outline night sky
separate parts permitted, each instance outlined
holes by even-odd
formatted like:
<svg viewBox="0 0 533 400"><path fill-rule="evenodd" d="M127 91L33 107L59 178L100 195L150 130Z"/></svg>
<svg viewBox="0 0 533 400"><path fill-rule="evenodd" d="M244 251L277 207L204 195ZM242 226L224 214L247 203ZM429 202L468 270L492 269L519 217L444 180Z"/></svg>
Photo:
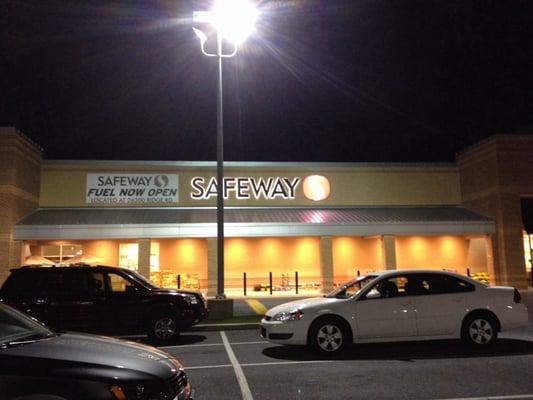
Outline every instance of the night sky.
<svg viewBox="0 0 533 400"><path fill-rule="evenodd" d="M399 162L454 161L455 152L495 133L533 133L533 0L476 1L464 0L433 1L429 0L288 0L260 2L261 17L255 34L245 44L236 57L225 62L225 159L235 161L302 161ZM43 147L46 159L216 160L216 60L202 56L191 26L192 10L208 8L208 3L184 1L0 0L0 126L14 125Z"/></svg>

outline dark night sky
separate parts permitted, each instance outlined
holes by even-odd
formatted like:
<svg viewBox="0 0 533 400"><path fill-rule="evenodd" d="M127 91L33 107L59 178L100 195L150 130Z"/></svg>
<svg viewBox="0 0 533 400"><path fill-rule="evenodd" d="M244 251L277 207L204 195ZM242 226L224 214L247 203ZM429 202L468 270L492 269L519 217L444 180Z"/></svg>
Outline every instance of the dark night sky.
<svg viewBox="0 0 533 400"><path fill-rule="evenodd" d="M476 1L464 0L433 1L429 0L288 0L261 2L262 16L255 35L246 43L237 57L225 63L225 160L252 161L344 161L357 162L452 161L456 151L494 133L533 133L533 0ZM0 125L15 125L42 146L48 159L88 159L215 160L216 61L202 56L189 19L193 11L206 5L190 1L147 0L141 1L50 1L0 0Z"/></svg>

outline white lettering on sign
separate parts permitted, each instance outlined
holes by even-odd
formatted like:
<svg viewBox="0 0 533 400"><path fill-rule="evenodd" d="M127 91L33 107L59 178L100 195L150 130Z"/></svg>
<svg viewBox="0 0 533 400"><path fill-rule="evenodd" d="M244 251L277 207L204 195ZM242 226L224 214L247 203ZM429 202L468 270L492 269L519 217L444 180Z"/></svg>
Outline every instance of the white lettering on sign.
<svg viewBox="0 0 533 400"><path fill-rule="evenodd" d="M223 179L224 183L223 192L224 199L228 199L232 196L239 200L260 199L272 200L279 199L291 200L296 198L296 191L301 179L298 177L291 178L285 177L251 178L253 177L227 177ZM193 177L190 182L192 190L190 195L193 200L207 200L217 196L217 180L213 177L209 179L202 177Z"/></svg>
<svg viewBox="0 0 533 400"><path fill-rule="evenodd" d="M141 203L178 203L178 175L170 174L87 174L86 187L86 203L91 204L118 204Z"/></svg>

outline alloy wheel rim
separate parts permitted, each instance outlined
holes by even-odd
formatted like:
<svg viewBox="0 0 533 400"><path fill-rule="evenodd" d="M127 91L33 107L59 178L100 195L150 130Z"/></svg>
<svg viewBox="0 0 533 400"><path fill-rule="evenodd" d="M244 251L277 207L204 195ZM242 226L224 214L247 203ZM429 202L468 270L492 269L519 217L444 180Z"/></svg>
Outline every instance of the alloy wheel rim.
<svg viewBox="0 0 533 400"><path fill-rule="evenodd" d="M342 346L343 336L341 331L336 325L328 324L321 327L318 332L317 339L318 344L321 349L328 352L332 352L337 350Z"/></svg>
<svg viewBox="0 0 533 400"><path fill-rule="evenodd" d="M480 344L486 344L491 341L494 333L492 326L488 320L484 319L476 319L469 325L469 331L470 337L475 343Z"/></svg>
<svg viewBox="0 0 533 400"><path fill-rule="evenodd" d="M155 327L154 331L157 338L162 339L167 339L175 335L176 329L175 324L172 318L161 318L155 322Z"/></svg>

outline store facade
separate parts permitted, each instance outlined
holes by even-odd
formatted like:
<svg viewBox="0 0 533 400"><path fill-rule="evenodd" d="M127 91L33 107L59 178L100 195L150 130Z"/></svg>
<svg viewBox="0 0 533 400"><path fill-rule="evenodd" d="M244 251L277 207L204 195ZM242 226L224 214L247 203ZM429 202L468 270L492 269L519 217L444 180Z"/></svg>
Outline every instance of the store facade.
<svg viewBox="0 0 533 400"><path fill-rule="evenodd" d="M297 272L301 290L323 292L356 275L383 269L424 268L451 270L521 287L527 287L524 224L520 206L508 212L518 213L508 225L507 209L494 205L492 193L507 192L506 208L512 203L498 164L495 172L498 178L493 182L481 176L485 184L480 184L475 175L486 173L484 165L494 154L483 143L460 154L455 164L226 163L223 189L227 209L225 215L225 285L228 294L243 294L245 273L248 293L268 287L271 272L274 290L293 292ZM40 149L15 130L4 128L0 133L0 151L13 172L1 177L0 194L5 221L0 254L0 268L5 278L9 267L21 265L28 256L41 256L58 263L80 260L135 269L163 286L199 289L212 296L216 290L216 165L212 162L57 161L40 159ZM529 174L514 172L510 184L520 205L533 192ZM526 151L523 160L533 159L533 141L521 136L523 145L513 147L514 166L521 168L516 151ZM501 159L501 143L496 143L497 159Z"/></svg>

